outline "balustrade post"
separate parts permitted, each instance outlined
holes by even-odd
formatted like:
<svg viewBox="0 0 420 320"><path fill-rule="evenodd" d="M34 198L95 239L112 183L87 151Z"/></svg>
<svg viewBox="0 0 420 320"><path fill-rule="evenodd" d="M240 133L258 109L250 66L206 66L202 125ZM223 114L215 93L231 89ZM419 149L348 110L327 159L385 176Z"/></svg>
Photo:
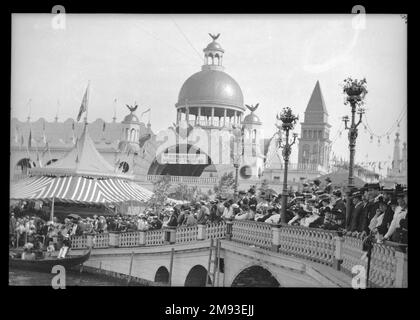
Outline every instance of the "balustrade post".
<svg viewBox="0 0 420 320"><path fill-rule="evenodd" d="M109 246L112 247L119 247L120 243L120 232L112 231L111 231L109 233Z"/></svg>
<svg viewBox="0 0 420 320"><path fill-rule="evenodd" d="M400 288L407 288L408 286L407 278L408 264L407 253L402 252L400 249L396 249L395 253L396 261L396 268L395 283L395 287Z"/></svg>
<svg viewBox="0 0 420 320"><path fill-rule="evenodd" d="M94 240L95 234L87 234L87 242L86 240L87 246L88 248L92 247L93 249L94 245Z"/></svg>
<svg viewBox="0 0 420 320"><path fill-rule="evenodd" d="M231 241L232 237L233 221L229 220L227 220L226 223L226 239Z"/></svg>
<svg viewBox="0 0 420 320"><path fill-rule="evenodd" d="M271 250L275 252L279 252L279 249L281 245L280 239L281 241L280 231L281 225L279 224L273 224L271 228L272 232L272 245Z"/></svg>
<svg viewBox="0 0 420 320"><path fill-rule="evenodd" d="M336 270L340 270L342 262L343 262L342 255L342 248L344 241L344 239L340 233L338 235L334 237L335 241L335 255L334 259L333 266Z"/></svg>
<svg viewBox="0 0 420 320"><path fill-rule="evenodd" d="M164 240L165 244L174 244L176 241L176 227L171 227L168 226L164 227Z"/></svg>
<svg viewBox="0 0 420 320"><path fill-rule="evenodd" d="M206 238L206 231L207 225L203 224L198 224L197 227L198 227L197 236L197 240L205 240Z"/></svg>
<svg viewBox="0 0 420 320"><path fill-rule="evenodd" d="M145 246L146 244L146 232L148 232L144 230L140 230L139 233L139 246Z"/></svg>

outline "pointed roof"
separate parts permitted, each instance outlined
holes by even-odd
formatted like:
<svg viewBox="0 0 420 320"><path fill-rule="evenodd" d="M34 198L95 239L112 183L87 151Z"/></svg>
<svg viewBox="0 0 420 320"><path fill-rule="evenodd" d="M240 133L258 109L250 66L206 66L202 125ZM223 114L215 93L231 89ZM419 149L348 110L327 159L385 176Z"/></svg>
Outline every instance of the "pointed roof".
<svg viewBox="0 0 420 320"><path fill-rule="evenodd" d="M315 86L305 111L305 122L318 122L322 119L325 120L320 122L323 122L327 122L325 117L323 115L328 116L327 108L326 108L324 99L320 86L319 80L318 79ZM310 116L313 114L317 114L318 116L316 117Z"/></svg>
<svg viewBox="0 0 420 320"><path fill-rule="evenodd" d="M133 179L133 176L116 172L115 168L105 160L97 150L88 132L88 126L86 122L82 135L76 143L76 146L68 152L66 156L51 164L43 168L34 168L31 170L31 174L36 175L62 175L83 176L107 178L116 178Z"/></svg>

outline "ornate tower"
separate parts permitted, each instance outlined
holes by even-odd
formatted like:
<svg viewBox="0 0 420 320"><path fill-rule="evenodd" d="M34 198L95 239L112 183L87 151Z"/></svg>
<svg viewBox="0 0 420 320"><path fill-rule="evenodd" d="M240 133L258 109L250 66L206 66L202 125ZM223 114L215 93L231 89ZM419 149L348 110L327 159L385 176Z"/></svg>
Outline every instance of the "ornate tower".
<svg viewBox="0 0 420 320"><path fill-rule="evenodd" d="M245 105L252 112L245 117L242 123L243 139L243 157L241 166L240 171L240 176L242 179L251 177L258 178L262 175L264 163L264 158L261 153L261 146L260 144L262 140L262 123L258 117L254 112L257 108L258 104L255 106L251 106Z"/></svg>
<svg viewBox="0 0 420 320"><path fill-rule="evenodd" d="M320 86L319 81L317 82L311 96L304 115L304 122L301 123L301 132L299 140L298 155L298 163L300 167L311 167L320 165L327 169L328 166L331 147L331 142L329 138L331 124L328 124L328 114Z"/></svg>
<svg viewBox="0 0 420 320"><path fill-rule="evenodd" d="M399 135L401 135L397 132L395 135L396 137L394 141L393 162L392 160L392 170L397 173L400 169L400 142Z"/></svg>

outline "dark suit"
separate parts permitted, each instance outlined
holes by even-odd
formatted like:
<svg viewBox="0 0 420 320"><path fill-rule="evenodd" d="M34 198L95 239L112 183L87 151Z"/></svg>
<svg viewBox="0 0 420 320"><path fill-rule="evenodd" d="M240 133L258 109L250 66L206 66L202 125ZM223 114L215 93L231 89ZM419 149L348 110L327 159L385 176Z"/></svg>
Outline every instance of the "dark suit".
<svg viewBox="0 0 420 320"><path fill-rule="evenodd" d="M362 226L362 221L364 217L363 210L364 212L364 208L362 200L353 207L351 211L350 230L351 232L358 231L362 231L364 230L360 230Z"/></svg>
<svg viewBox="0 0 420 320"><path fill-rule="evenodd" d="M385 211L382 221L381 225L377 227L378 233L382 235L385 235L392 221L394 215L394 211L392 210L391 206L387 206L387 208Z"/></svg>

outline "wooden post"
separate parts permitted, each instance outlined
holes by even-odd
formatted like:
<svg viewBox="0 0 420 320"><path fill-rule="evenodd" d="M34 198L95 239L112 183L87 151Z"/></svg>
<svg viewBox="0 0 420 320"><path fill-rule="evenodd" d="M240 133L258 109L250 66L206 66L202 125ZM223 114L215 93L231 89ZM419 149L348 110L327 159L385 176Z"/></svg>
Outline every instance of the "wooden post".
<svg viewBox="0 0 420 320"><path fill-rule="evenodd" d="M50 221L53 222L54 214L55 196L54 198L53 196L52 201L50 216Z"/></svg>
<svg viewBox="0 0 420 320"><path fill-rule="evenodd" d="M209 255L208 266L206 276L206 286L208 285L208 281L210 270L212 254L213 240L214 239L210 239Z"/></svg>
<svg viewBox="0 0 420 320"><path fill-rule="evenodd" d="M220 246L221 244L220 239L217 239L217 275L216 273L217 285L219 286L220 267Z"/></svg>
<svg viewBox="0 0 420 320"><path fill-rule="evenodd" d="M172 278L173 266L174 252L174 248L172 248L171 251L170 263L169 278L169 286L172 286Z"/></svg>
<svg viewBox="0 0 420 320"><path fill-rule="evenodd" d="M216 265L218 258L217 242L216 240L215 256L215 260L213 260L214 262L214 268L212 274L212 280L213 278L212 287L216 286L215 285L216 279L216 273L217 263Z"/></svg>
<svg viewBox="0 0 420 320"><path fill-rule="evenodd" d="M128 279L127 284L129 284L131 280L132 267L134 255L134 252L132 252L130 262L129 271L129 275Z"/></svg>

